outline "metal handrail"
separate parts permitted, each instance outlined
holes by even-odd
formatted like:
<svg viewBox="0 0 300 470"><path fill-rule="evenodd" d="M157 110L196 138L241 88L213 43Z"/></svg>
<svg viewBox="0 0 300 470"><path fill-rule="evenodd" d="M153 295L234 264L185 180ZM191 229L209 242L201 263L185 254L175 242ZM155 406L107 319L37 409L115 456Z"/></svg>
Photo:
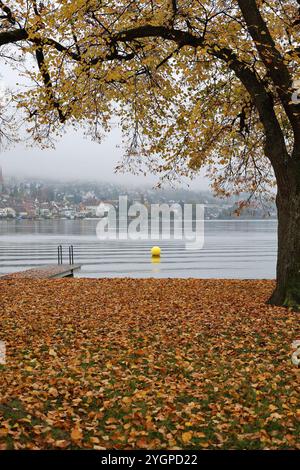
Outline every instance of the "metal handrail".
<svg viewBox="0 0 300 470"><path fill-rule="evenodd" d="M58 265L62 265L63 263L62 245L60 245L57 247L58 257Z"/></svg>
<svg viewBox="0 0 300 470"><path fill-rule="evenodd" d="M70 265L74 265L74 249L72 244L70 247L69 245L69 263Z"/></svg>
<svg viewBox="0 0 300 470"><path fill-rule="evenodd" d="M63 249L62 245L59 245L57 248L57 253L58 265L62 265L63 263ZM68 247L69 257L69 263L70 265L74 265L74 249L73 245L71 245Z"/></svg>

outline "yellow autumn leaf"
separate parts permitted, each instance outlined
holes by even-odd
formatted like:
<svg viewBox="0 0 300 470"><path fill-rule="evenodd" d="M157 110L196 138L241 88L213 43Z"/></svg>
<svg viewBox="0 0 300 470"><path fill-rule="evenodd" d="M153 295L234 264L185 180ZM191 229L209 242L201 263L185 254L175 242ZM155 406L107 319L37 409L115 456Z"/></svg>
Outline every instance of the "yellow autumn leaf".
<svg viewBox="0 0 300 470"><path fill-rule="evenodd" d="M200 444L199 445L203 448L208 448L209 447L209 443L205 442L200 442Z"/></svg>
<svg viewBox="0 0 300 470"><path fill-rule="evenodd" d="M182 441L185 443L189 443L191 440L193 436L193 433L190 431L182 433Z"/></svg>
<svg viewBox="0 0 300 470"><path fill-rule="evenodd" d="M61 449L62 449L66 448L69 444L70 443L66 440L58 440L56 441L55 442L55 446Z"/></svg>
<svg viewBox="0 0 300 470"><path fill-rule="evenodd" d="M127 397L123 397L122 401L126 404L129 404L131 402L131 398L126 396Z"/></svg>

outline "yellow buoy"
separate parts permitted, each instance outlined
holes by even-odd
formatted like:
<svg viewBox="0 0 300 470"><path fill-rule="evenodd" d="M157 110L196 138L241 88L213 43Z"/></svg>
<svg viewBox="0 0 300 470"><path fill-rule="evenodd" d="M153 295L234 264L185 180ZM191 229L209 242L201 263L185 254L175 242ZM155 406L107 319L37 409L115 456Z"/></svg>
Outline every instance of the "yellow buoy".
<svg viewBox="0 0 300 470"><path fill-rule="evenodd" d="M161 251L160 247L156 246L154 246L153 248L152 246L151 253L152 257L160 257L161 253Z"/></svg>

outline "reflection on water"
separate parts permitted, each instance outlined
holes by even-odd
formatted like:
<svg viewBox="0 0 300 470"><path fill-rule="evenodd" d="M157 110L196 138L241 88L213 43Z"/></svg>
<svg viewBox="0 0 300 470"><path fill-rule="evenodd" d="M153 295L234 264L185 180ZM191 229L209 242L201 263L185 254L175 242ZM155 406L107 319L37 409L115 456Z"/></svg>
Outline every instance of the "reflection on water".
<svg viewBox="0 0 300 470"><path fill-rule="evenodd" d="M205 221L205 247L199 251L186 251L184 241L161 241L162 255L160 263L151 263L150 248L154 243L150 241L99 241L96 237L97 220L51 220L33 221L28 220L12 221L0 221L0 272L2 273L25 269L39 265L57 263L57 245L62 244L64 248L64 261L68 262L68 245L74 245L75 263L82 264L81 272L76 276L87 277L183 277L212 278L273 278L275 273L277 236L276 236L277 222L269 220L257 221Z"/></svg>

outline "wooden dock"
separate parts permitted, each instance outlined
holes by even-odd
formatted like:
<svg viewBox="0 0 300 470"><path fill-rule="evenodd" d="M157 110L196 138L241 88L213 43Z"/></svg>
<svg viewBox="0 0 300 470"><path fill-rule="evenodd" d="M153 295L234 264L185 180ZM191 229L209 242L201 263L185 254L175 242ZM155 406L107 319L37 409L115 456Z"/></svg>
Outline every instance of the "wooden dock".
<svg viewBox="0 0 300 470"><path fill-rule="evenodd" d="M73 265L67 264L63 264L61 265L51 265L41 266L34 268L28 270L10 273L0 276L0 280L11 279L50 279L57 278L72 277L74 276L74 272L80 269L82 265L74 264Z"/></svg>

